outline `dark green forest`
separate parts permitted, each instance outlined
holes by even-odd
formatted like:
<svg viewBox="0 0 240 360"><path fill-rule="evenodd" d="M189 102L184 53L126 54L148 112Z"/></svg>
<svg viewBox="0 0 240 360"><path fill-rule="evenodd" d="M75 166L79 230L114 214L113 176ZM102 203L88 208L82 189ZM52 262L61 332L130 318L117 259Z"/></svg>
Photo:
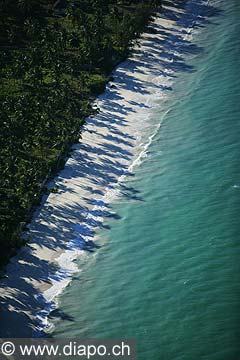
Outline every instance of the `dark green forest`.
<svg viewBox="0 0 240 360"><path fill-rule="evenodd" d="M20 235L25 228L35 207L40 203L46 180L57 172L64 164L64 159L71 145L80 138L80 128L86 117L94 112L91 106L94 97L103 91L114 67L128 55L134 43L146 26L155 8L160 5L160 0L135 1L131 0L91 0L87 1L71 0L0 0L0 119L1 123L0 146L0 264L4 264L22 243Z"/></svg>

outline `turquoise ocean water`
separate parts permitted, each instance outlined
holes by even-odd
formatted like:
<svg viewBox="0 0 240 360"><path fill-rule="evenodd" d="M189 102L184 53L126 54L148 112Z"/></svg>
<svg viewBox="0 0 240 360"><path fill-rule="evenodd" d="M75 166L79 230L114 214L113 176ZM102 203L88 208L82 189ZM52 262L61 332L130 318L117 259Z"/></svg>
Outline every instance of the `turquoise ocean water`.
<svg viewBox="0 0 240 360"><path fill-rule="evenodd" d="M194 45L198 51L188 59L187 67L193 71L179 71L166 101L161 103L150 119L155 127L158 123L162 123L151 144L144 160L134 171L135 176L128 179L125 184L136 196L121 197L111 204L112 208L119 216L118 220L106 220L107 229L99 230L101 248L91 255L79 274L60 298L58 316L54 321L56 326L53 337L131 337L137 340L138 358L144 360L235 360L240 359L239 339L240 331L240 239L239 235L240 193L240 103L239 99L240 87L239 77L240 59L239 37L240 33L240 2L236 0L216 0L207 2L201 13L216 10L212 17L195 30ZM192 6L191 11L198 15L197 1L186 1L186 6Z"/></svg>

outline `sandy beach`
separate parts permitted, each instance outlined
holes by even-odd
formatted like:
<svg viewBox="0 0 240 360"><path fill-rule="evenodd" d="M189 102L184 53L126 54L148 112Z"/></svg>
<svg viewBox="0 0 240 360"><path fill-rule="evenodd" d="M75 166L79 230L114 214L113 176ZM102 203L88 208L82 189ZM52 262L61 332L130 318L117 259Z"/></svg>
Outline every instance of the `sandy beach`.
<svg viewBox="0 0 240 360"><path fill-rule="evenodd" d="M70 282L73 274L79 270L74 260L87 257L89 252L96 251L98 244L95 234L95 229L104 225L104 218L117 216L111 211L110 203L114 197L118 195L119 184L124 181L124 176L132 176L134 165L138 163L146 150L146 140L151 114L157 102L169 94L175 71L186 66L182 57L189 35L178 23L181 9L165 7L160 14L156 14L154 21L151 25L152 30L143 34L129 59L117 67L113 74L114 80L107 85L107 90L94 102L100 110L96 116L88 118L82 130L82 137L79 142L73 146L71 156L67 161L65 167L48 187L59 186L59 191L44 197L41 207L35 213L25 237L29 237L29 241L9 263L5 277L0 282L0 295L1 307L0 311L1 337L30 337L38 334L49 326L48 314L56 305L56 298ZM120 191L124 191L127 196L134 196L131 188L123 187Z"/></svg>

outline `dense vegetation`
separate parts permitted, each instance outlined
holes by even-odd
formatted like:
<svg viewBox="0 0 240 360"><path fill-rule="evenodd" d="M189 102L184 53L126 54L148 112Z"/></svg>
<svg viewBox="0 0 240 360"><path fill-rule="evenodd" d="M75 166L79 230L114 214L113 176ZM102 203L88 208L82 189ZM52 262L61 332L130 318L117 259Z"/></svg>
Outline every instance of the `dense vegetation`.
<svg viewBox="0 0 240 360"><path fill-rule="evenodd" d="M85 117L92 112L91 105L93 97L104 90L106 82L113 68L126 56L134 41L146 25L154 7L160 4L159 0L138 1L130 0L91 0L87 1L71 0L59 1L43 0L0 0L0 79L1 83L0 94L1 105L0 110L1 125L0 146L0 263L6 260L20 244L20 234L24 224L29 219L31 211L41 198L44 181L62 165L64 155L71 144L80 137L80 127Z"/></svg>

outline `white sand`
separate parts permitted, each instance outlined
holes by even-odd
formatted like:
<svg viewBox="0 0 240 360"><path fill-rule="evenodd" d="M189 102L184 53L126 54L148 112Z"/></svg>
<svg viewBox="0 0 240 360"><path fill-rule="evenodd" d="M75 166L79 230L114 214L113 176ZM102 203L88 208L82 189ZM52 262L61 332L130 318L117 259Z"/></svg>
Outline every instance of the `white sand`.
<svg viewBox="0 0 240 360"><path fill-rule="evenodd" d="M55 180L54 184L59 185L59 192L55 194L50 194L35 215L30 225L29 235L32 237L28 244L20 250L17 256L12 259L7 269L7 277L1 281L0 297L3 303L0 314L1 336L18 336L25 337L32 336L32 330L47 325L47 315L50 309L45 306L47 300L49 307L53 306L53 301L57 296L71 280L72 273L79 271L73 260L77 257L88 257L87 252L82 249L86 244L91 248L89 241L95 241L93 229L101 225L104 217L112 215L107 203L116 195L117 181L122 181L134 162L139 161L139 154L147 149L141 146L141 135L146 136L149 130L149 116L160 99L170 94L169 89L174 71L177 44L186 39L186 32L182 33L174 21L164 19L157 15L153 26L157 31L153 34L147 33L142 36L140 47L136 46L132 57L118 67L114 73L114 82L108 85L107 89L103 95L99 97L96 103L101 110L97 116L87 119L82 134L82 139L79 144L73 146L74 151L68 160L64 169ZM167 8L174 14L178 14L179 10Z"/></svg>

